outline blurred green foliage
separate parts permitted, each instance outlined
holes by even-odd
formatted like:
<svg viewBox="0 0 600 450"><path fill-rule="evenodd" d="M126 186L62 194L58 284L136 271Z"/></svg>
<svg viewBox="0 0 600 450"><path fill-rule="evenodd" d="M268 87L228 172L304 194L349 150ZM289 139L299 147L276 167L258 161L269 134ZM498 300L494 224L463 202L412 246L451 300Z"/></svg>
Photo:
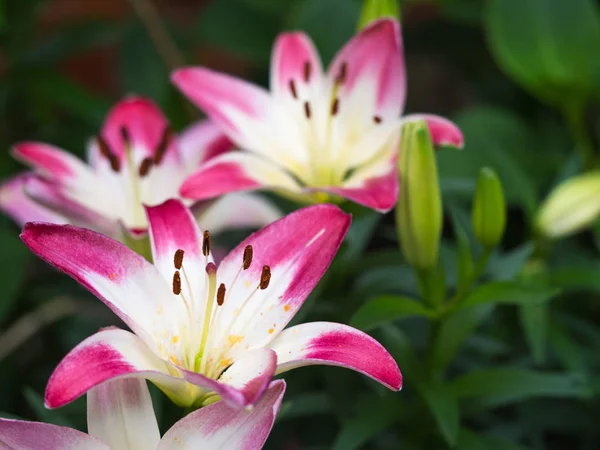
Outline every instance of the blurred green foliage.
<svg viewBox="0 0 600 450"><path fill-rule="evenodd" d="M287 374L288 388L281 415L266 448L275 449L381 449L540 450L600 448L600 321L600 224L567 239L549 241L534 234L532 221L541 203L556 184L600 163L598 103L600 96L600 8L591 0L468 0L404 1L402 5L403 32L409 77L408 112L425 109L452 117L463 129L466 145L462 152L443 150L436 154L444 207L444 226L434 287L441 302L423 302L423 288L398 249L393 214L384 216L349 205L355 223L338 257L295 321L328 320L350 323L377 336L398 361L404 376L404 391L393 394L359 375L331 367L304 368ZM0 176L5 177L22 169L7 153L11 143L27 138L54 143L82 156L87 138L94 134L111 104L130 91L148 95L158 102L178 129L190 122L192 110L168 82L169 70L142 23L131 10L122 20L78 18L46 32L39 27L42 14L52 9L57 0L0 0ZM42 394L50 372L71 348L100 327L117 323L111 313L83 289L30 256L17 239L18 228L0 217L0 410L5 417L19 417L85 428L85 400L80 400L56 412L43 409ZM197 47L207 47L242 65L246 75L266 84L271 43L279 31L296 28L310 33L326 62L355 31L361 5L357 0L208 0L188 27L178 26L165 7L163 19L187 63L199 63ZM501 180L508 207L506 230L501 245L487 253L473 236L470 214L478 172L484 165L493 169ZM69 75L63 64L97 49L111 49L118 55L109 67L104 60L88 62L115 81L112 90L96 89ZM166 430L183 413L152 390L162 429ZM51 316L30 314L65 297L76 307ZM23 340L22 327L34 327ZM230 244L237 235L222 237Z"/></svg>

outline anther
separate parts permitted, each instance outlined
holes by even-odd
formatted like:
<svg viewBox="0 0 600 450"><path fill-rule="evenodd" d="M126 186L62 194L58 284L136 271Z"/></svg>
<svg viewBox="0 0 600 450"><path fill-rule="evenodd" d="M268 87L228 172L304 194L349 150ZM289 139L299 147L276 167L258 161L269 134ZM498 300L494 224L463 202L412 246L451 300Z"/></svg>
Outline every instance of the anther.
<svg viewBox="0 0 600 450"><path fill-rule="evenodd" d="M204 256L208 256L210 253L210 235L209 231L204 231L202 246L202 252Z"/></svg>
<svg viewBox="0 0 600 450"><path fill-rule="evenodd" d="M336 97L333 102L331 108L331 115L334 116L336 115L339 109L339 99Z"/></svg>
<svg viewBox="0 0 600 450"><path fill-rule="evenodd" d="M298 98L296 89L295 82L293 79L290 79L289 83L289 87L293 97L296 99Z"/></svg>
<svg viewBox="0 0 600 450"><path fill-rule="evenodd" d="M271 277L271 273L270 268L268 265L264 265L262 269L259 286L261 290L263 290L267 288L270 282Z"/></svg>
<svg viewBox="0 0 600 450"><path fill-rule="evenodd" d="M304 104L304 109L305 115L307 119L310 119L311 115L311 110L310 105L308 101L305 101Z"/></svg>
<svg viewBox="0 0 600 450"><path fill-rule="evenodd" d="M336 82L339 84L343 84L346 78L347 74L347 63L343 62L340 67L339 73L338 74L336 78Z"/></svg>
<svg viewBox="0 0 600 450"><path fill-rule="evenodd" d="M174 257L174 267L178 270L180 270L182 266L184 255L184 251L185 250L179 249L175 252Z"/></svg>
<svg viewBox="0 0 600 450"><path fill-rule="evenodd" d="M120 160L115 155L111 155L110 159L109 157L109 162L113 171L118 173L120 170Z"/></svg>
<svg viewBox="0 0 600 450"><path fill-rule="evenodd" d="M244 250L243 257L243 269L246 270L250 267L252 262L253 256L253 248L251 245L247 245Z"/></svg>
<svg viewBox="0 0 600 450"><path fill-rule="evenodd" d="M129 132L125 126L121 126L120 128L120 132L122 139L125 144L129 144L130 142L131 141Z"/></svg>
<svg viewBox="0 0 600 450"><path fill-rule="evenodd" d="M164 130L160 141L156 149L153 157L153 161L155 165L160 164L169 146L171 139L173 133L171 128L167 126Z"/></svg>
<svg viewBox="0 0 600 450"><path fill-rule="evenodd" d="M225 284L221 283L217 291L216 297L218 306L222 306L224 302L226 290Z"/></svg>
<svg viewBox="0 0 600 450"><path fill-rule="evenodd" d="M309 82L311 73L311 67L310 62L306 61L304 64L304 80L307 84Z"/></svg>
<svg viewBox="0 0 600 450"><path fill-rule="evenodd" d="M101 136L97 136L96 141L97 139L97 144L101 155L105 157L108 160L113 171L119 172L120 168L120 162L118 158L113 154L107 142Z"/></svg>
<svg viewBox="0 0 600 450"><path fill-rule="evenodd" d="M148 157L144 158L140 164L138 171L140 177L145 177L149 172L153 164L153 162L152 158Z"/></svg>
<svg viewBox="0 0 600 450"><path fill-rule="evenodd" d="M381 123L382 122L382 118L379 116L374 116L373 119L373 121L377 124Z"/></svg>
<svg viewBox="0 0 600 450"><path fill-rule="evenodd" d="M178 296L181 292L181 278L180 273L178 270L174 272L172 285L173 293Z"/></svg>

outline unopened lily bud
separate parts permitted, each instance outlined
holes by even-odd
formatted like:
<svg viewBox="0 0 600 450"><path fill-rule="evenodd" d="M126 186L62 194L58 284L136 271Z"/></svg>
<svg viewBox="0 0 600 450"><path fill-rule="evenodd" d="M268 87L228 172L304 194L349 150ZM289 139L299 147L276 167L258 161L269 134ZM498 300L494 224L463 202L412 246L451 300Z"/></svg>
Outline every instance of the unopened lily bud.
<svg viewBox="0 0 600 450"><path fill-rule="evenodd" d="M536 230L542 235L549 238L557 238L575 233L587 227L600 216L600 172L596 171L573 177L562 183L551 192L538 211L535 221Z"/></svg>
<svg viewBox="0 0 600 450"><path fill-rule="evenodd" d="M486 248L494 248L500 241L504 233L506 222L506 204L501 182L494 170L488 167L485 167L480 170L473 204L472 215L472 226L474 234L478 241Z"/></svg>
<svg viewBox="0 0 600 450"><path fill-rule="evenodd" d="M407 123L403 126L399 158L400 196L396 211L397 230L401 247L406 260L416 268L426 270L434 268L437 264L439 244L442 228L442 207L437 168L432 140L425 122L421 120Z"/></svg>
<svg viewBox="0 0 600 450"><path fill-rule="evenodd" d="M400 10L398 4L398 0L364 0L358 24L358 29L361 30L374 21L384 17L390 17L398 20L400 17Z"/></svg>

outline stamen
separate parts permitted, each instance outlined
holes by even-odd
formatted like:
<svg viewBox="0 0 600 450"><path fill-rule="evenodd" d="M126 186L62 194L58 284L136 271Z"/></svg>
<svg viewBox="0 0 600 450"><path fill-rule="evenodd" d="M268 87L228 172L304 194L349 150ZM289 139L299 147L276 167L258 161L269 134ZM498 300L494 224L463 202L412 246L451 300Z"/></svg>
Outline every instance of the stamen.
<svg viewBox="0 0 600 450"><path fill-rule="evenodd" d="M129 132L125 126L121 126L120 128L120 132L123 142L127 145L130 143L131 139Z"/></svg>
<svg viewBox="0 0 600 450"><path fill-rule="evenodd" d="M304 80L307 84L309 82L311 73L311 67L310 62L306 61L304 64Z"/></svg>
<svg viewBox="0 0 600 450"><path fill-rule="evenodd" d="M343 62L340 67L340 70L336 78L336 83L340 84L344 84L347 74L347 63Z"/></svg>
<svg viewBox="0 0 600 450"><path fill-rule="evenodd" d="M262 271L260 279L260 283L259 286L261 290L263 290L267 288L270 282L271 277L271 273L270 268L268 265L264 265Z"/></svg>
<svg viewBox="0 0 600 450"><path fill-rule="evenodd" d="M139 168L138 172L140 177L145 177L149 172L153 164L153 162L152 158L147 157L142 160L142 161L139 167Z"/></svg>
<svg viewBox="0 0 600 450"><path fill-rule="evenodd" d="M173 280L172 284L173 292L175 295L179 295L181 292L181 278L179 270L175 271L175 272L173 276Z"/></svg>
<svg viewBox="0 0 600 450"><path fill-rule="evenodd" d="M308 101L305 101L304 104L304 111L307 119L310 119L311 115L311 110L310 105Z"/></svg>
<svg viewBox="0 0 600 450"><path fill-rule="evenodd" d="M375 116L374 115L373 120L376 124L380 124L382 122L382 118L379 116Z"/></svg>
<svg viewBox="0 0 600 450"><path fill-rule="evenodd" d="M331 115L334 116L336 115L339 109L339 99L336 97L333 102L331 109Z"/></svg>
<svg viewBox="0 0 600 450"><path fill-rule="evenodd" d="M103 156L109 161L111 167L114 172L120 172L120 161L112 152L108 144L100 135L96 137L98 147L101 154Z"/></svg>
<svg viewBox="0 0 600 450"><path fill-rule="evenodd" d="M289 87L293 97L296 99L298 98L296 88L295 83L293 79L290 79L289 83Z"/></svg>
<svg viewBox="0 0 600 450"><path fill-rule="evenodd" d="M225 284L223 283L221 283L217 291L217 295L216 296L217 300L217 304L220 306L222 306L224 302L226 290Z"/></svg>
<svg viewBox="0 0 600 450"><path fill-rule="evenodd" d="M170 127L166 127L163 132L161 139L155 151L153 159L154 164L156 165L160 164L165 155L170 143L173 132Z"/></svg>
<svg viewBox="0 0 600 450"><path fill-rule="evenodd" d="M202 252L204 256L209 256L210 252L210 235L209 231L204 231L202 246Z"/></svg>
<svg viewBox="0 0 600 450"><path fill-rule="evenodd" d="M184 255L184 250L180 249L179 249L175 252L174 259L174 265L177 270L180 270L182 266Z"/></svg>
<svg viewBox="0 0 600 450"><path fill-rule="evenodd" d="M246 270L250 267L252 262L253 256L253 248L251 245L247 245L244 250L243 257L243 269Z"/></svg>

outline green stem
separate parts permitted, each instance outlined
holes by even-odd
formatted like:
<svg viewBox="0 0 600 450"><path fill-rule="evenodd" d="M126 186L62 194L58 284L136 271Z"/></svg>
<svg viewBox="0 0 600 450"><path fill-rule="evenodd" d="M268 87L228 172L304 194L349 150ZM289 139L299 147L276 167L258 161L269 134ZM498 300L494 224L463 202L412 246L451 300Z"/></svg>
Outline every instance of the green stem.
<svg viewBox="0 0 600 450"><path fill-rule="evenodd" d="M585 124L584 115L585 109L583 101L574 101L569 103L562 109L568 126L575 142L577 151L579 152L584 170L590 170L594 168L596 164L596 161L594 147Z"/></svg>
<svg viewBox="0 0 600 450"><path fill-rule="evenodd" d="M486 267L490 257L492 248L486 248L480 257L467 284L466 285L463 290L456 292L454 296L449 300L444 310L444 314L449 312L470 292L471 288L476 281L480 278L484 271Z"/></svg>

